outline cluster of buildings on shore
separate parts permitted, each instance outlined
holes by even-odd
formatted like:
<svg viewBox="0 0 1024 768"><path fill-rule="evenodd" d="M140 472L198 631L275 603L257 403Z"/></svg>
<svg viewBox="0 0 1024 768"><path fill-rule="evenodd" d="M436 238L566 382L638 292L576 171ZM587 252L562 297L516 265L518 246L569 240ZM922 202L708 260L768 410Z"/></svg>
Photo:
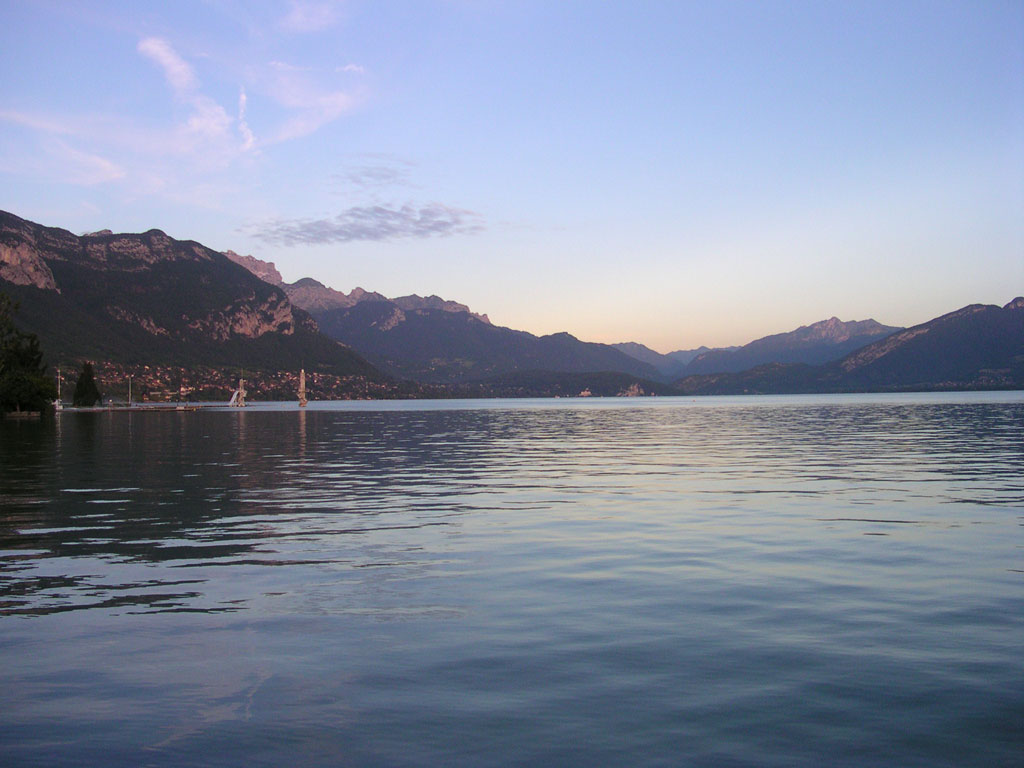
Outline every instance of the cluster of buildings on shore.
<svg viewBox="0 0 1024 768"><path fill-rule="evenodd" d="M239 379L244 378L250 399L269 400L297 400L300 386L300 371L252 371L235 368L189 368L172 366L131 365L101 362L93 366L103 402L162 402L227 401L238 386ZM365 399L392 395L390 383L373 381L359 376L342 377L329 374L305 372L305 387L309 399ZM79 370L62 369L60 373L62 393L69 394L73 391Z"/></svg>

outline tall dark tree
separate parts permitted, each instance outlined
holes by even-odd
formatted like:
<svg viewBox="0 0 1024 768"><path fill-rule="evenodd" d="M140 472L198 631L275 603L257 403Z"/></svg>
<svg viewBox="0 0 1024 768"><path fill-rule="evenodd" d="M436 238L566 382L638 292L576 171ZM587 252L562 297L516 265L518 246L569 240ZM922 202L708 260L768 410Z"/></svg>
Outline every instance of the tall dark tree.
<svg viewBox="0 0 1024 768"><path fill-rule="evenodd" d="M15 326L14 321L17 305L4 294L0 294L0 412L23 411L40 411L47 407L56 396L55 386L46 374L38 339L34 334L24 333Z"/></svg>
<svg viewBox="0 0 1024 768"><path fill-rule="evenodd" d="M73 405L76 407L91 407L101 400L101 396L95 378L93 368L91 363L86 362L76 382L73 394Z"/></svg>

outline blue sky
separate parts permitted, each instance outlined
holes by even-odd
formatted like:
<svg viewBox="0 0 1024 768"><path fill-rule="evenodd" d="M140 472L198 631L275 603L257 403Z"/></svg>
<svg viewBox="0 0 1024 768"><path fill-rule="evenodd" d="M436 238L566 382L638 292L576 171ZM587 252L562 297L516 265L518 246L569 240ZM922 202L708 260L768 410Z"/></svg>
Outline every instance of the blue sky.
<svg viewBox="0 0 1024 768"><path fill-rule="evenodd" d="M484 0L421 2L0 2L0 209L70 231L162 229L172 235L275 262L287 281L310 275L344 292L357 286L391 295L436 294L468 304L497 323L537 333L567 331L588 341L639 341L660 350L740 343L833 316L909 326L971 302L1003 303L1024 292L1024 2L999 2L492 2Z"/></svg>

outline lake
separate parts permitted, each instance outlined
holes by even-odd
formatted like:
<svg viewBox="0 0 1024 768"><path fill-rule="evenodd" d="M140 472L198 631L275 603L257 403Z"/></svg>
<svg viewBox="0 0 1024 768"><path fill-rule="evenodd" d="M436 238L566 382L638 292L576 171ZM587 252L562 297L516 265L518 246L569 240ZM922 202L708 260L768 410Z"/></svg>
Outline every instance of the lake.
<svg viewBox="0 0 1024 768"><path fill-rule="evenodd" d="M47 422L0 422L0 762L5 766L598 766L1011 766L1024 757L1024 392L995 393L688 398L365 402L278 404L201 411L65 413Z"/></svg>

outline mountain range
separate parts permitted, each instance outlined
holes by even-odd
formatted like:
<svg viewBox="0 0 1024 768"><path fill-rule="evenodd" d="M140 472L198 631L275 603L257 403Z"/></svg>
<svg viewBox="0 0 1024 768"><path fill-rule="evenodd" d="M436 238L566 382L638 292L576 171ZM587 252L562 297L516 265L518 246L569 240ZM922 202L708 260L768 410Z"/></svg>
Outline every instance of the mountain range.
<svg viewBox="0 0 1024 768"><path fill-rule="evenodd" d="M838 360L817 366L789 363L771 363L740 372L692 375L675 383L684 394L726 394L800 392L901 391L1024 388L1024 297L1018 297L1004 306L973 304L913 327L901 330L863 347Z"/></svg>
<svg viewBox="0 0 1024 768"><path fill-rule="evenodd" d="M386 372L424 382L446 384L474 382L526 371L569 373L605 371L622 373L661 383L700 373L739 371L770 362L794 362L818 364L841 358L845 354L900 329L871 320L846 322L833 318L787 333L770 336L741 347L711 349L704 347L661 354L635 341L610 345L583 342L564 332L541 337L492 324L486 316L472 313L466 305L432 296L427 298L414 295L390 299L380 294L356 288L347 295L308 277L286 284L273 263L228 251L224 255L283 289L295 305L309 312L324 333L354 348Z"/></svg>
<svg viewBox="0 0 1024 768"><path fill-rule="evenodd" d="M635 342L624 342L611 345L630 356L654 366L664 378L673 379L683 375L688 364L697 357L712 350L705 346L689 350L679 350L663 354L657 352L642 344ZM737 347L717 348L725 351L737 349Z"/></svg>
<svg viewBox="0 0 1024 768"><path fill-rule="evenodd" d="M614 345L584 342L565 332L541 336L496 325L464 304L434 296L388 297L358 288L344 294L308 277L287 284L273 263L228 251L222 254L193 241L177 240L156 229L140 234L115 234L107 230L79 236L0 212L0 288L21 304L18 324L39 336L51 361L103 360L125 364L234 367L270 371L305 369L354 381L381 383L375 397L399 378L435 387L431 392L468 395L565 395L591 389L592 394L794 392L1024 387L1024 300L1016 299L1003 307L972 305L906 330L869 320L844 322L835 317L733 348L681 350L664 355L632 341ZM405 394L426 393L412 384Z"/></svg>
<svg viewBox="0 0 1024 768"><path fill-rule="evenodd" d="M280 288L270 285L217 252L192 241L178 241L155 229L139 234L116 234L106 231L77 236L65 230L43 226L0 211L0 288L20 304L16 323L38 336L50 362L57 364L89 359L139 365L204 366L243 369L297 369L304 367L339 376L383 382L387 378L358 354L322 333L308 313L294 306Z"/></svg>
<svg viewBox="0 0 1024 768"><path fill-rule="evenodd" d="M346 295L308 278L289 284L279 282L296 304L308 310L327 334L352 346L386 371L425 382L470 385L504 394L566 394L576 389L580 372L619 374L602 379L601 391L624 390L622 375L637 377L649 392L665 394L665 382L684 393L801 392L1024 387L1024 373L1020 368L1024 341L1019 298L1002 307L973 305L910 329L884 325L872 319L845 322L834 317L783 333L771 335L738 347L676 351L663 355L635 342L606 345L583 342L566 333L540 337L496 326L459 303L415 296L390 299L358 288ZM275 271L273 265L245 256L252 269Z"/></svg>
<svg viewBox="0 0 1024 768"><path fill-rule="evenodd" d="M883 325L872 319L844 322L835 317L784 333L771 335L737 348L708 350L694 357L684 368L683 375L691 375L742 371L768 363L801 363L811 365L820 365L843 357L847 354L902 329Z"/></svg>
<svg viewBox="0 0 1024 768"><path fill-rule="evenodd" d="M871 319L845 322L833 317L789 332L776 334L755 340L743 346L710 349L705 346L691 350L683 350L662 354L634 342L615 344L616 348L657 368L665 379L673 380L692 375L743 371L769 363L801 363L809 365L818 365L839 359L849 353L902 329L883 325Z"/></svg>
<svg viewBox="0 0 1024 768"><path fill-rule="evenodd" d="M584 342L565 332L540 336L492 324L486 315L475 314L466 305L432 296L426 298L415 295L392 298L358 288L347 294L328 287L309 277L290 284L283 281L273 264L230 252L225 255L257 274L270 275L295 305L309 312L325 334L354 348L379 368L393 375L436 385L474 382L504 374L538 371L569 373L613 371L647 379L661 379L658 369L609 345Z"/></svg>

